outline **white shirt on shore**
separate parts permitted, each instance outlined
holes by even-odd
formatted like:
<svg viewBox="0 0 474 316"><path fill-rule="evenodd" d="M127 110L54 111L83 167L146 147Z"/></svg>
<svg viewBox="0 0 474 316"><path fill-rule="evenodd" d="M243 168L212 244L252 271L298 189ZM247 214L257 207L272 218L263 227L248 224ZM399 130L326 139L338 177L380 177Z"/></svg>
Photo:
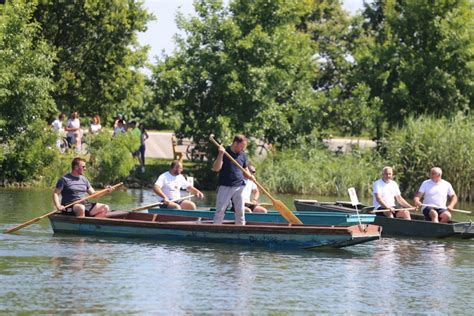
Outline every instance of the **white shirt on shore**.
<svg viewBox="0 0 474 316"><path fill-rule="evenodd" d="M395 197L401 195L398 184L394 181L390 179L388 183L382 179L378 179L380 180L375 181L373 185L373 205L375 209L383 207L377 200L375 196L378 192L381 196L381 197L386 204L391 207L395 206Z"/></svg>
<svg viewBox="0 0 474 316"><path fill-rule="evenodd" d="M155 184L159 186L163 192L168 198L170 200L175 200L180 198L181 194L180 190L186 190L191 184L186 180L184 176L180 174L176 176L173 175L168 171L159 176Z"/></svg>
<svg viewBox="0 0 474 316"><path fill-rule="evenodd" d="M446 208L447 198L449 196L454 196L455 192L452 186L449 182L442 179L436 183L430 179L423 182L418 191L423 194L423 204L432 205L442 208Z"/></svg>

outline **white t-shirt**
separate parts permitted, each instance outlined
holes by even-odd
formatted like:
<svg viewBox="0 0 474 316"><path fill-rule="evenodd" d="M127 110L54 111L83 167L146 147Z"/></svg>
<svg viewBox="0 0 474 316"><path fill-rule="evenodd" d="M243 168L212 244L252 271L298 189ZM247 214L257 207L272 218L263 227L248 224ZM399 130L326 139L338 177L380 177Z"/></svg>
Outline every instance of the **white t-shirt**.
<svg viewBox="0 0 474 316"><path fill-rule="evenodd" d="M243 201L246 202L251 202L251 197L252 191L256 190L257 188L256 184L252 181L247 179L245 181L245 186L242 193Z"/></svg>
<svg viewBox="0 0 474 316"><path fill-rule="evenodd" d="M185 179L183 175L173 176L169 171L160 175L155 183L157 185L162 189L163 193L167 196L169 200L179 199L181 195L180 189L186 190L191 184Z"/></svg>
<svg viewBox="0 0 474 316"><path fill-rule="evenodd" d="M378 192L381 196L384 202L389 206L395 206L395 197L401 195L398 184L394 181L390 179L388 183L383 180L384 179L379 179L373 183L373 205L375 209L382 207L375 197Z"/></svg>
<svg viewBox="0 0 474 316"><path fill-rule="evenodd" d="M70 128L75 128L79 129L80 127L80 120L77 118L76 118L72 120L70 118L67 122L67 127ZM78 131L80 130L72 132L70 130L67 134L68 137L75 137L75 133L81 131Z"/></svg>
<svg viewBox="0 0 474 316"><path fill-rule="evenodd" d="M93 122L90 126L91 132L94 134L98 132L102 127L101 128L101 124L93 124Z"/></svg>
<svg viewBox="0 0 474 316"><path fill-rule="evenodd" d="M423 193L423 204L433 205L444 208L446 207L447 199L448 196L453 196L455 193L450 183L442 179L436 183L430 179L423 182L418 191Z"/></svg>
<svg viewBox="0 0 474 316"><path fill-rule="evenodd" d="M61 121L58 119L57 119L52 122L52 127L55 131L60 132L62 128L62 121Z"/></svg>

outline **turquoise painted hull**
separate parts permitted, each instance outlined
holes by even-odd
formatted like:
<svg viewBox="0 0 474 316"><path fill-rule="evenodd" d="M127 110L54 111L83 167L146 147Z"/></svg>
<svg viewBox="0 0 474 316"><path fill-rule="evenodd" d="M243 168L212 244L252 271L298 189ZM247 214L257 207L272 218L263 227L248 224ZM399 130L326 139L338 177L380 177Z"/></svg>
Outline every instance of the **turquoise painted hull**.
<svg viewBox="0 0 474 316"><path fill-rule="evenodd" d="M329 212L313 212L309 213L293 212L304 224L328 226L350 226L359 224L359 216L352 214ZM148 213L169 215L190 216L212 219L214 217L215 209L210 208L194 210L184 210L160 208L153 208L148 210ZM271 211L265 214L263 213L246 213L245 216L247 221L275 223L287 223L286 219L281 216L279 212ZM362 224L370 224L374 222L376 216L372 214L360 214L360 220ZM230 212L226 212L225 217L226 220L234 220L234 213Z"/></svg>
<svg viewBox="0 0 474 316"><path fill-rule="evenodd" d="M259 245L277 248L309 249L324 246L338 248L366 242L380 238L380 227L373 225L368 225L345 227L321 227L309 225L293 225L252 223L248 222L245 226L234 225L231 221L220 225L190 217L170 216L157 214L115 212L108 218L78 218L73 216L53 215L49 217L54 233L97 235L154 239L165 239L195 241Z"/></svg>

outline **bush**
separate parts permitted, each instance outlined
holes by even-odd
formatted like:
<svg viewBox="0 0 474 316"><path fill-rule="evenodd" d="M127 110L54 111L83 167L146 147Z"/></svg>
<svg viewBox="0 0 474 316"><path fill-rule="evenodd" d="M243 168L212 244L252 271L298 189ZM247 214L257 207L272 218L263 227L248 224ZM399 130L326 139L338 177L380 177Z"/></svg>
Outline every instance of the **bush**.
<svg viewBox="0 0 474 316"><path fill-rule="evenodd" d="M112 184L127 177L135 165L136 159L132 157L132 153L138 149L140 145L140 141L136 136L129 132L112 137L109 133L103 132L96 135L90 135L88 142L89 142L90 161L88 170L92 183L108 184Z"/></svg>
<svg viewBox="0 0 474 316"><path fill-rule="evenodd" d="M53 185L65 167L69 166L70 160L60 154L59 150L55 145L57 138L57 134L47 128L46 123L38 121L33 123L21 132L12 137L4 147L2 157L0 160L1 168L1 177L3 181L18 182L39 182L43 185L49 186Z"/></svg>
<svg viewBox="0 0 474 316"><path fill-rule="evenodd" d="M408 196L414 196L422 182L428 178L430 169L435 166L442 168L444 178L452 184L457 194L461 199L473 201L474 197L474 117L457 116L453 120L424 117L416 119L408 119L404 128L394 131L389 135L385 147L387 158L394 166L398 174L401 190Z"/></svg>

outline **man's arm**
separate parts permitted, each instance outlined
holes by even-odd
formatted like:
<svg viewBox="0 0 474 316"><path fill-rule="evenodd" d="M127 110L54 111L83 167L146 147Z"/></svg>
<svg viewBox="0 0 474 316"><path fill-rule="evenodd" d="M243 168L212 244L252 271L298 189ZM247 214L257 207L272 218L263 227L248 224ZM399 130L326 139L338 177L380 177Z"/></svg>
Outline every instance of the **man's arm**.
<svg viewBox="0 0 474 316"><path fill-rule="evenodd" d="M55 208L59 211L60 211L64 210L64 206L62 206L60 202L59 195L60 195L62 190L57 188L56 187L53 191L52 197Z"/></svg>
<svg viewBox="0 0 474 316"><path fill-rule="evenodd" d="M219 146L219 149L218 154L214 162L212 167L212 171L218 172L221 170L223 163L223 157L225 150L226 149L222 146Z"/></svg>
<svg viewBox="0 0 474 316"><path fill-rule="evenodd" d="M411 205L400 195L399 195L395 197L396 201L402 206L408 208L412 207L412 205Z"/></svg>
<svg viewBox="0 0 474 316"><path fill-rule="evenodd" d="M159 196L163 199L163 203L166 205L168 205L169 199L164 193L159 185L155 184L153 188L153 191Z"/></svg>
<svg viewBox="0 0 474 316"><path fill-rule="evenodd" d="M423 196L423 193L418 191L415 196L413 200L415 205L415 206L420 207L422 206L421 200Z"/></svg>
<svg viewBox="0 0 474 316"><path fill-rule="evenodd" d="M200 199L202 199L204 196L202 192L193 186L188 186L187 191L194 194L195 195Z"/></svg>
<svg viewBox="0 0 474 316"><path fill-rule="evenodd" d="M450 197L450 201L447 207L449 211L452 211L458 200L457 196L455 193L451 196Z"/></svg>
<svg viewBox="0 0 474 316"><path fill-rule="evenodd" d="M388 210L394 210L392 206L390 206L387 204L386 203L383 199L380 193L374 193L375 198L380 205L384 208Z"/></svg>

